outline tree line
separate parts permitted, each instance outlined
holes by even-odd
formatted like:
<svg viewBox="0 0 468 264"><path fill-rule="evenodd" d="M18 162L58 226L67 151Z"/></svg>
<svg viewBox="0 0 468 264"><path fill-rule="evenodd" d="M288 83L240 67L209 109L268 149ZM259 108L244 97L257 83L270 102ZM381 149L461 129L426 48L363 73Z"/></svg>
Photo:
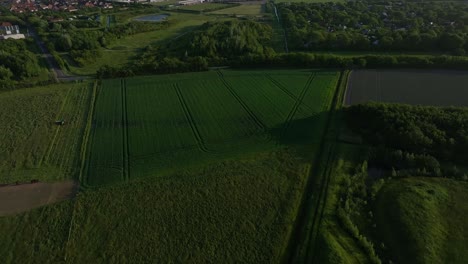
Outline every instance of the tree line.
<svg viewBox="0 0 468 264"><path fill-rule="evenodd" d="M368 103L350 106L344 110L348 126L374 147L372 162L379 167L392 170L392 174L397 175L397 171L410 175L465 177L464 172L455 166L464 163L468 158L466 150L468 146L468 108L447 107L443 108L437 107L403 105L397 104Z"/></svg>

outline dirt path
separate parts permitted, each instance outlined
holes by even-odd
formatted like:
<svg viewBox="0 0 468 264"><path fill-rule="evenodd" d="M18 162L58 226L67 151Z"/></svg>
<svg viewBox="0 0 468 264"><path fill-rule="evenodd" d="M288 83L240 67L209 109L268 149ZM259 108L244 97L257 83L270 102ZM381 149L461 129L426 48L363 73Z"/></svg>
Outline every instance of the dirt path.
<svg viewBox="0 0 468 264"><path fill-rule="evenodd" d="M32 26L28 26L28 30L30 35L35 41L43 55L48 64L50 69L54 74L58 81L74 81L88 79L90 78L86 76L71 76L66 74L59 66L57 62L53 56L50 53L47 48L45 44L40 38L35 30Z"/></svg>
<svg viewBox="0 0 468 264"><path fill-rule="evenodd" d="M68 199L73 198L77 192L78 188L78 184L73 181L64 181L66 182L48 183L39 183L15 185L0 187L0 216L10 215L27 211L45 205L50 204Z"/></svg>

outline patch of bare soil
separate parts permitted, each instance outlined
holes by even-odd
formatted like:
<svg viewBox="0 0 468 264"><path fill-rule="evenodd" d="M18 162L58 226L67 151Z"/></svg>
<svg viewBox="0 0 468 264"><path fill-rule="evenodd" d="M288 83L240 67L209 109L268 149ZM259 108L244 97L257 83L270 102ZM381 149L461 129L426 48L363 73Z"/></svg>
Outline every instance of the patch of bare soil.
<svg viewBox="0 0 468 264"><path fill-rule="evenodd" d="M73 198L78 190L78 184L73 181L64 181L66 182L46 183L39 182L37 183L23 184L0 187L0 216L10 215L27 211L35 208L54 203L68 199Z"/></svg>

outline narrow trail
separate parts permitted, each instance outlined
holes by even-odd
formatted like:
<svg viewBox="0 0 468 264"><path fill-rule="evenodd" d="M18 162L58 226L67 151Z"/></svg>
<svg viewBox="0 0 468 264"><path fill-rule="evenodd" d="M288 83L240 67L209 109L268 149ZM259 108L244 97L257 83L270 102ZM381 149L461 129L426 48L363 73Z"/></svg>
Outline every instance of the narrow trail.
<svg viewBox="0 0 468 264"><path fill-rule="evenodd" d="M45 44L40 38L35 30L31 25L27 25L27 28L29 32L29 36L31 36L34 40L39 48L50 69L53 73L56 79L60 81L74 81L88 79L90 78L87 76L74 76L66 74L59 66L59 65L53 55L50 53Z"/></svg>

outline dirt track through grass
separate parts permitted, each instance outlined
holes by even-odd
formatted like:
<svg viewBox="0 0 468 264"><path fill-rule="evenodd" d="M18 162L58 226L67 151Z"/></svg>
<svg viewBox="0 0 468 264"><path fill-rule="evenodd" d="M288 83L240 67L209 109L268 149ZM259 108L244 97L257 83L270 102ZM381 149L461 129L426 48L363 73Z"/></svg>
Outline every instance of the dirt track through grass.
<svg viewBox="0 0 468 264"><path fill-rule="evenodd" d="M23 184L0 187L0 216L12 215L28 211L35 208L69 199L75 196L78 186L76 182L70 181L64 181L66 182L48 183L41 183Z"/></svg>

